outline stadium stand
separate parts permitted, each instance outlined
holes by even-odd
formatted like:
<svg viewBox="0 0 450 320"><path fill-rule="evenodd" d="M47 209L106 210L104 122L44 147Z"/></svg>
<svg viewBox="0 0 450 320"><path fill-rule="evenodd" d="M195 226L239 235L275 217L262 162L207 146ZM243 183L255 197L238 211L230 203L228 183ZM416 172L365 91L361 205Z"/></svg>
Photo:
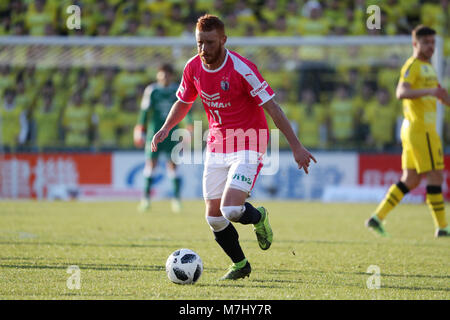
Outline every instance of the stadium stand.
<svg viewBox="0 0 450 320"><path fill-rule="evenodd" d="M445 87L449 90L450 58L450 6L448 1L394 0L381 1L249 0L155 0L151 1L131 0L16 0L0 2L0 36L139 36L145 37L162 36L178 37L191 36L197 17L206 12L219 15L225 19L229 37L254 36L396 35L408 34L415 25L422 23L435 28L444 39L444 66L446 77ZM138 106L145 86L154 79L154 70L150 67L145 70L131 66L126 68L77 66L50 68L39 68L31 63L24 66L0 65L0 79L1 115L9 125L2 125L2 142L5 149L86 148L132 148L131 130L137 118ZM258 56L259 64L265 67L261 71L278 93L278 97L306 145L311 148L329 149L334 148L361 148L385 150L399 146L395 138L396 119L401 113L400 103L395 99L394 90L398 77L399 56L394 54L388 57L386 64L380 67L369 67L362 61L356 62L348 52L334 52L340 59L339 67L331 67L336 56L329 56L323 47L303 47L295 52L266 51L265 55ZM382 9L382 23L384 27L380 30L367 30L365 23L366 15L365 8L370 4L378 4ZM303 62L297 79L286 78L280 71L279 63L286 56L294 56ZM83 13L81 30L68 30L63 17L68 5L79 5ZM444 143L450 144L450 112L446 109ZM200 107L195 105L193 112L200 119L205 118ZM22 54L30 60L33 54L32 50ZM250 48L246 49L250 58L256 54ZM376 47L359 49L376 52ZM162 57L165 53L150 53ZM281 147L286 147L286 141L281 141ZM360 51L357 57L365 57Z"/></svg>

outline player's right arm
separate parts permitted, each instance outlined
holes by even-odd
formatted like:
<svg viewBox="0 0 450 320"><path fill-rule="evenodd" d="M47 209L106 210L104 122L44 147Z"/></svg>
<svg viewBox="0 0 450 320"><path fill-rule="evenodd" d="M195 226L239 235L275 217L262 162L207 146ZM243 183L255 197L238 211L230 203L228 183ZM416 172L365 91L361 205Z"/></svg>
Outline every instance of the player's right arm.
<svg viewBox="0 0 450 320"><path fill-rule="evenodd" d="M168 115L164 124L161 128L153 137L151 146L152 152L157 151L157 145L166 139L169 133L178 123L182 121L189 111L193 103L194 102L188 103L178 100L173 105Z"/></svg>
<svg viewBox="0 0 450 320"><path fill-rule="evenodd" d="M418 89L412 89L410 83L400 81L396 89L396 95L397 99L415 99L420 98L426 96L433 96L442 100L443 95L442 91L446 92L445 91L445 90L439 87L434 88Z"/></svg>
<svg viewBox="0 0 450 320"><path fill-rule="evenodd" d="M420 77L420 65L417 59L413 59L408 61L403 67L401 71L400 78L399 82L396 89L396 95L397 99L416 99L421 98L425 96L433 96L441 100L444 96L443 89L439 86L434 88L421 88L413 89L412 86L417 82Z"/></svg>
<svg viewBox="0 0 450 320"><path fill-rule="evenodd" d="M439 90L436 95L437 99L439 99L440 102L447 106L450 106L450 96L446 90L439 85L438 88Z"/></svg>

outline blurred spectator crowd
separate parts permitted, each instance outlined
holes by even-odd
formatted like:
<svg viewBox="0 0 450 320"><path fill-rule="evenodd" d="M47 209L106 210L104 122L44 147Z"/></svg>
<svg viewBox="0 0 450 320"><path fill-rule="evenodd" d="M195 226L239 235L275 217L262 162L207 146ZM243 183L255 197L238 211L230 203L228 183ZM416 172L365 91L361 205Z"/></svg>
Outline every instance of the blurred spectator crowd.
<svg viewBox="0 0 450 320"><path fill-rule="evenodd" d="M449 6L447 0L314 0L96 0L2 0L0 4L0 35L68 35L72 34L94 36L180 36L191 33L198 17L206 12L220 16L225 22L229 36L248 36L341 35L362 35L371 32L392 35L409 33L412 27L420 22L436 29L441 36L449 31ZM381 8L381 19L382 29L370 31L366 27L367 7L374 4ZM66 25L67 9L71 5L79 6L82 14L81 29L68 30Z"/></svg>
<svg viewBox="0 0 450 320"><path fill-rule="evenodd" d="M444 38L445 69L450 63L449 19L450 7L447 1L394 0L376 1L356 0L352 1L336 0L316 1L308 0L182 0L24 0L0 1L0 36L52 36L56 35L173 37L192 36L197 18L206 12L220 16L225 22L228 37L274 36L379 35L410 34L410 30L420 22L432 27ZM0 64L1 123L0 144L12 150L23 148L39 149L66 148L106 149L133 148L132 131L137 119L140 101L145 86L155 80L155 68L123 68L112 66L39 68L33 65L19 66ZM283 107L304 144L308 147L321 149L350 148L385 150L398 147L398 133L401 116L401 105L394 94L401 66L408 55L389 54L384 64L373 67L360 60L358 66L350 63L344 68L316 62L330 61L337 55L352 61L352 56L347 52L326 53L323 49L306 47L295 53L307 62L286 75L286 67L279 62L292 53L279 57L279 52L267 52L263 55L250 51L241 53L257 63L262 74L276 91L277 99ZM381 7L381 29L368 30L366 26L366 7L374 3ZM66 24L67 14L66 7L77 4L81 9L81 29L68 30ZM207 119L198 100L192 110L194 120ZM450 112L445 112L445 124L450 127ZM450 143L450 130L446 130L445 143ZM359 48L358 57L364 56L363 48ZM282 137L281 148L288 146ZM183 65L175 65L180 74ZM386 54L373 49L372 54Z"/></svg>

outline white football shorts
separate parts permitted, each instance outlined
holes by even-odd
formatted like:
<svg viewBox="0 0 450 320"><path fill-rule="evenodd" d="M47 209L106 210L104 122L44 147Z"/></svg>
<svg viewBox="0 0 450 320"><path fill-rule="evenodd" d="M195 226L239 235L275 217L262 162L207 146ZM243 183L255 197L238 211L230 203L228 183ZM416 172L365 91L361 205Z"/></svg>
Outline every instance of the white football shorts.
<svg viewBox="0 0 450 320"><path fill-rule="evenodd" d="M249 196L256 179L263 165L262 160L263 154L253 151L245 150L231 153L222 153L206 152L205 162L203 176L203 196L205 200L218 199L222 198L222 194L226 188L234 188L246 192Z"/></svg>

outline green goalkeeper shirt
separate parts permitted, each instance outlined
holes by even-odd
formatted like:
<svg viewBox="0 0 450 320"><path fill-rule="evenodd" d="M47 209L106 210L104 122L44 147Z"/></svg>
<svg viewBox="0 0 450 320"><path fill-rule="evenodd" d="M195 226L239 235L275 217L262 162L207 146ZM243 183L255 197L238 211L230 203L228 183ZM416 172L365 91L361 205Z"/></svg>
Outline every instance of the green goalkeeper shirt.
<svg viewBox="0 0 450 320"><path fill-rule="evenodd" d="M152 136L152 134L162 127L168 115L173 104L177 100L176 93L178 88L177 84L173 83L166 87L164 87L156 83L154 83L147 86L144 91L143 97L141 103L138 124L142 125L147 128L147 137Z"/></svg>

